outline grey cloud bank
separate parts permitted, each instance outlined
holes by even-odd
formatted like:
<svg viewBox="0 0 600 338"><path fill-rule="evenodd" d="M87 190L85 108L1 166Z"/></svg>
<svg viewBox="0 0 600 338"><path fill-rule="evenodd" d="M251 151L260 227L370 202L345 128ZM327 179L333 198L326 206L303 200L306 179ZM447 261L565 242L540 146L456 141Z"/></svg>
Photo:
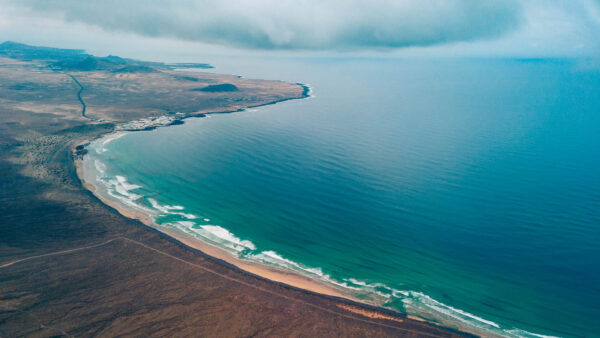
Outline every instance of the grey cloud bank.
<svg viewBox="0 0 600 338"><path fill-rule="evenodd" d="M322 50L337 50L373 48L393 48L415 46L427 46L460 41L468 41L498 37L517 28L522 21L523 11L520 2L511 0L498 1L466 0L420 0L416 1L398 0L296 0L266 0L244 1L222 0L134 0L130 1L118 0L5 0L0 2L30 12L56 19L93 25L109 31L125 32L152 37L162 37L255 49Z"/></svg>

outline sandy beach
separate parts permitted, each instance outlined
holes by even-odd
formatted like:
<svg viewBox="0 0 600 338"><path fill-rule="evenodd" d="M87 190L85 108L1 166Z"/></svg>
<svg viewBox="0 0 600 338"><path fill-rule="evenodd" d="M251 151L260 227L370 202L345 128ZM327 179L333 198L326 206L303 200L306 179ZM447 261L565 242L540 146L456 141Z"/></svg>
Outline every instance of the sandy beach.
<svg viewBox="0 0 600 338"><path fill-rule="evenodd" d="M240 259L222 249L185 234L177 229L167 228L156 224L151 216L139 210L127 207L115 199L100 193L101 188L96 185L97 181L85 174L84 165L85 160L76 160L75 163L77 173L84 187L105 204L116 210L120 214L128 218L138 220L147 226L164 233L191 248L201 251L210 256L226 262L244 271L272 281L309 291L325 295L343 298L356 302L361 302L361 301L342 291L334 287L294 272L278 269L264 265Z"/></svg>

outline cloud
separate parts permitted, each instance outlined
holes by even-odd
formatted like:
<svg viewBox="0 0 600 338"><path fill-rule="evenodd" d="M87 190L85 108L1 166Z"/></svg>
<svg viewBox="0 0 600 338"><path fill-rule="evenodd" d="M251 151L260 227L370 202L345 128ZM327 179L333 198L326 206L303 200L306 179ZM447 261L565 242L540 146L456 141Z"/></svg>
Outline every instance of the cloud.
<svg viewBox="0 0 600 338"><path fill-rule="evenodd" d="M517 0L297 0L161 0L0 0L0 2L33 13L66 21L88 24L110 31L133 33L144 36L169 38L253 49L330 50L393 48L415 46L428 46L453 42L478 40L499 37L518 27L522 20L522 7Z"/></svg>

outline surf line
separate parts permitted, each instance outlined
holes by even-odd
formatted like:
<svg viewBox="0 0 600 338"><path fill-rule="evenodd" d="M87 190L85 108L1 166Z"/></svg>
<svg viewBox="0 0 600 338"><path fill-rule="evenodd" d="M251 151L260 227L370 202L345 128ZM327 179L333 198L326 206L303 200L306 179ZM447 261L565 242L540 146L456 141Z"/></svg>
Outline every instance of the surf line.
<svg viewBox="0 0 600 338"><path fill-rule="evenodd" d="M183 259L158 249L152 247L146 244L126 237L119 236L100 243L71 249L54 252L46 254L32 256L10 262L0 265L0 269L8 267L22 262L45 257L55 256L72 253L103 246L115 241L120 240L126 241L137 245L195 268L199 269L218 276L233 282L276 296L295 302L335 315L349 319L358 321L373 325L390 328L409 333L417 334L422 336L433 337L444 337L439 335L428 332L402 328L394 325L387 324L358 317L338 312L325 307L314 304L310 302L285 295L280 293L242 280L189 261Z"/></svg>

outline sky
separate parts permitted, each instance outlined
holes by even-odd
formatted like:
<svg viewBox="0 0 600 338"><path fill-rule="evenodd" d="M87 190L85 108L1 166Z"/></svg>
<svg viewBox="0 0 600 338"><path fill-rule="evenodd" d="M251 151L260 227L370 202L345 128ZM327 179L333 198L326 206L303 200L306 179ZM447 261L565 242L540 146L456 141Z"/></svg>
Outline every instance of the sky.
<svg viewBox="0 0 600 338"><path fill-rule="evenodd" d="M593 57L600 56L600 0L308 0L22 0L0 0L0 39L40 45L70 48L82 48L96 54L117 54L136 57L162 50L178 50L183 57L201 52L208 54L321 54L437 56Z"/></svg>

